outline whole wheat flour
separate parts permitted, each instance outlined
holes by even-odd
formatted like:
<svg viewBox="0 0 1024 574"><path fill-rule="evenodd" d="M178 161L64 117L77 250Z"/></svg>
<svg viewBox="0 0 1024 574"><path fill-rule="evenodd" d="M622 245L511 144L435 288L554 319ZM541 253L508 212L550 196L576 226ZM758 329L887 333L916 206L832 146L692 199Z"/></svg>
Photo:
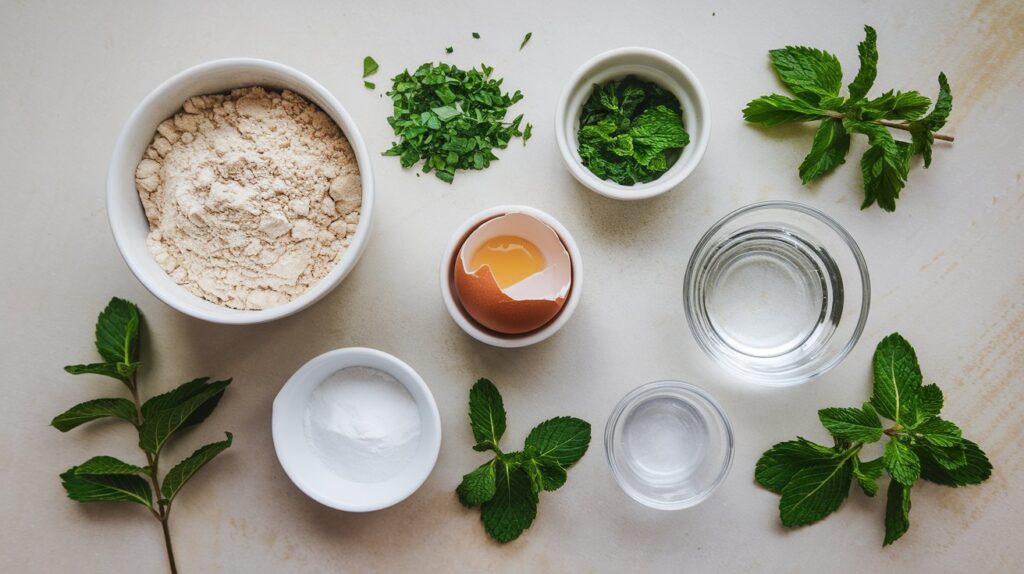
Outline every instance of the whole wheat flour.
<svg viewBox="0 0 1024 574"><path fill-rule="evenodd" d="M203 299L237 309L264 309L293 300L326 275L336 264L349 245L358 223L362 196L359 169L349 143L333 120L318 107L293 92L247 87L222 95L194 96L184 103L182 112L161 123L136 172L136 185L150 225L147 244L156 261L176 282Z"/></svg>

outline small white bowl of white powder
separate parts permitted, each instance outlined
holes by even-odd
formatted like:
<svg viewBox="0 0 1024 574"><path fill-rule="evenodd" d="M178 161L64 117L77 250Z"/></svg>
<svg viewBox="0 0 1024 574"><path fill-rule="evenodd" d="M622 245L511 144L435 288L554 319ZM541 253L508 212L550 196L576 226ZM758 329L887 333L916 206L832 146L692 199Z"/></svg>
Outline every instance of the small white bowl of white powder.
<svg viewBox="0 0 1024 574"><path fill-rule="evenodd" d="M352 270L366 246L374 201L374 188L369 153L353 120L334 96L310 77L288 66L263 60L240 58L207 62L181 72L151 92L131 115L115 147L107 180L107 210L114 238L131 271L159 299L188 315L208 321L232 324L260 323L293 314L325 296Z"/></svg>
<svg viewBox="0 0 1024 574"><path fill-rule="evenodd" d="M345 348L328 352L313 359L300 368L283 387L274 401L272 427L274 445L279 461L289 478L308 496L329 507L352 512L368 512L392 506L414 493L428 477L437 459L441 437L439 412L429 387L412 368L392 355L369 348Z"/></svg>

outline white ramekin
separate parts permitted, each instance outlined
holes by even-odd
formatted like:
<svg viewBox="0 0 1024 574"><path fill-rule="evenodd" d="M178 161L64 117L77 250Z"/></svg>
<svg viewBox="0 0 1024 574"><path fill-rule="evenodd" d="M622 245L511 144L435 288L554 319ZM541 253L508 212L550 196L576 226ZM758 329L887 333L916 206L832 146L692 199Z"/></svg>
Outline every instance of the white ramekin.
<svg viewBox="0 0 1024 574"><path fill-rule="evenodd" d="M545 212L532 207L517 205L503 205L481 211L466 220L453 234L445 250L440 267L440 281L442 298L448 311L455 323L468 334L479 341L498 347L509 348L525 347L542 341L552 336L570 319L581 298L583 277L582 258L578 246L570 233L559 221ZM572 282L569 293L561 310L551 321L539 329L519 335L507 335L493 331L482 326L469 316L455 297L453 285L453 272L459 249L469 234L486 221L510 213L520 213L532 216L552 228L559 237L570 256Z"/></svg>
<svg viewBox="0 0 1024 574"><path fill-rule="evenodd" d="M336 98L312 78L290 67L270 61L245 58L233 58L207 62L188 69L166 81L149 94L131 114L116 143L107 177L107 212L114 239L124 259L133 273L153 295L172 307L195 318L222 324L250 324L270 321L296 313L317 301L336 287L353 268L364 250L369 236L374 197L372 168L366 146L353 120ZM334 269L304 293L287 303L262 310L236 310L204 300L174 282L149 253L146 242L149 225L135 186L135 171L159 124L177 112L190 96L218 93L253 85L292 90L316 104L336 122L350 143L359 166L362 186L362 202L359 222L351 244Z"/></svg>
<svg viewBox="0 0 1024 574"><path fill-rule="evenodd" d="M697 166L703 157L709 142L711 116L706 95L696 76L684 65L667 54L649 48L625 47L602 53L583 64L571 77L561 95L555 114L555 132L557 143L564 161L571 174L583 185L603 196L624 200L646 199L666 192L679 185ZM599 178L583 165L578 149L577 131L581 108L591 94L594 85L629 75L633 75L656 83L677 97L682 107L684 125L690 137L690 142L683 150L677 161L660 177L654 181L627 186Z"/></svg>
<svg viewBox="0 0 1024 574"><path fill-rule="evenodd" d="M436 463L441 441L441 428L438 408L429 387L411 367L394 356L375 349L353 347L333 350L313 358L299 369L282 388L273 402L272 419L272 435L275 452L284 471L297 487L313 499L329 507L350 512L367 512L382 509L398 503L414 493L427 479ZM392 376L404 385L417 404L421 422L419 443L416 455L400 473L380 483L362 483L346 479L333 472L321 460L306 436L304 424L307 405L313 393L324 380L340 369L357 366L377 369Z"/></svg>

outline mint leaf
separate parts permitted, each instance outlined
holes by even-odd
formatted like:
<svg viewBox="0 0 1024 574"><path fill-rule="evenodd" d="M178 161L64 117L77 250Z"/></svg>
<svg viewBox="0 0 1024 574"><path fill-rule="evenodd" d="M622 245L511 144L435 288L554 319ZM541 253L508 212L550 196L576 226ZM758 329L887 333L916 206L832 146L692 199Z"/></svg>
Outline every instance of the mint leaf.
<svg viewBox="0 0 1024 574"><path fill-rule="evenodd" d="M881 415L892 420L898 424L908 412L908 401L921 389L922 375L914 349L907 340L897 333L893 333L882 340L876 348L873 358L874 386L870 402Z"/></svg>
<svg viewBox="0 0 1024 574"><path fill-rule="evenodd" d="M838 166L845 163L845 157L849 149L850 139L840 119L824 119L815 134L811 150L799 167L799 174L803 183L807 184L812 180L828 173Z"/></svg>
<svg viewBox="0 0 1024 574"><path fill-rule="evenodd" d="M184 485L207 463L219 454L231 446L233 439L232 433L226 432L226 440L208 444L201 447L188 457L177 464L165 476L161 485L163 500L172 501Z"/></svg>
<svg viewBox="0 0 1024 574"><path fill-rule="evenodd" d="M755 480L764 487L776 493L781 494L783 489L797 472L808 466L838 458L838 453L832 449L798 437L797 440L782 442L774 445L761 456L755 467Z"/></svg>
<svg viewBox="0 0 1024 574"><path fill-rule="evenodd" d="M469 412L471 427L476 443L474 449L480 451L491 449L497 449L500 440L506 428L506 414L500 392L490 380L481 378L474 385L470 391L469 406Z"/></svg>
<svg viewBox="0 0 1024 574"><path fill-rule="evenodd" d="M877 69L878 54L876 44L876 31L870 26L865 25L865 39L858 46L860 65L857 75L848 87L851 100L857 100L865 97L875 81Z"/></svg>
<svg viewBox="0 0 1024 574"><path fill-rule="evenodd" d="M923 385L918 393L918 407L922 418L926 419L937 416L940 412L943 406L943 395L941 389L935 384Z"/></svg>
<svg viewBox="0 0 1024 574"><path fill-rule="evenodd" d="M527 123L522 133L522 140L524 147L528 140L532 137L532 131L533 127L531 123Z"/></svg>
<svg viewBox="0 0 1024 574"><path fill-rule="evenodd" d="M779 506L781 522L788 527L806 525L820 520L837 509L848 495L852 480L852 464L848 458L837 459L814 464L798 471L783 488Z"/></svg>
<svg viewBox="0 0 1024 574"><path fill-rule="evenodd" d="M542 457L538 459L530 459L525 467L531 478L535 491L555 491L565 484L567 480L567 472L565 467L557 461L549 457Z"/></svg>
<svg viewBox="0 0 1024 574"><path fill-rule="evenodd" d="M919 455L921 463L921 477L927 480L938 484L955 487L981 483L990 477L992 468L991 464L987 457L977 444L967 439L962 439L962 446L965 457L964 464L955 469L946 468L937 460L935 449L922 447L915 448L915 452Z"/></svg>
<svg viewBox="0 0 1024 574"><path fill-rule="evenodd" d="M99 353L106 363L136 363L139 359L139 334L141 319L137 305L114 296L98 317L96 328L96 346Z"/></svg>
<svg viewBox="0 0 1024 574"><path fill-rule="evenodd" d="M854 456L853 461L853 474L864 494L870 497L874 497L878 490L877 481L883 470L884 466L882 458L877 458L866 462L862 462Z"/></svg>
<svg viewBox="0 0 1024 574"><path fill-rule="evenodd" d="M362 77L365 78L376 73L379 68L379 66L375 59L370 56L365 56L363 63L363 73Z"/></svg>
<svg viewBox="0 0 1024 574"><path fill-rule="evenodd" d="M893 103L883 116L887 119L900 120L913 120L921 117L928 109L931 105L931 100L915 91L909 91L907 92L897 92L894 97Z"/></svg>
<svg viewBox="0 0 1024 574"><path fill-rule="evenodd" d="M771 63L781 81L799 98L811 104L818 104L822 97L837 96L842 82L842 71L838 59L831 54L817 49L799 46L789 46L782 49L776 49L769 52Z"/></svg>
<svg viewBox="0 0 1024 574"><path fill-rule="evenodd" d="M139 446L145 451L152 454L158 454L166 442L174 433L183 428L196 424L207 417L219 401L231 380L219 381L205 385L202 390L180 403L157 411L151 416L147 416L139 429Z"/></svg>
<svg viewBox="0 0 1024 574"><path fill-rule="evenodd" d="M126 463L114 457L108 456L96 456L83 463L75 468L75 474L80 475L148 475L149 469Z"/></svg>
<svg viewBox="0 0 1024 574"><path fill-rule="evenodd" d="M635 156L640 165L648 165L655 156L663 153L667 150L685 147L689 142L689 136L682 124L679 112L675 111L664 105L660 105L646 109L640 116L633 120L629 133L637 150Z"/></svg>
<svg viewBox="0 0 1024 574"><path fill-rule="evenodd" d="M745 121L769 126L792 122L806 122L828 117L825 111L807 102L776 94L770 94L753 100L747 104L742 113Z"/></svg>
<svg viewBox="0 0 1024 574"><path fill-rule="evenodd" d="M376 87L375 83L368 81L364 81L364 87L371 90L375 89Z"/></svg>
<svg viewBox="0 0 1024 574"><path fill-rule="evenodd" d="M911 485L920 477L921 469L921 463L917 454L906 444L897 438L887 442L883 457L883 463L893 480L907 486Z"/></svg>
<svg viewBox="0 0 1024 574"><path fill-rule="evenodd" d="M911 504L910 497L911 487L903 485L894 480L890 482L887 494L885 521L885 535L883 546L891 544L902 536L909 528L909 515Z"/></svg>
<svg viewBox="0 0 1024 574"><path fill-rule="evenodd" d="M213 396L189 418L183 426L190 426L201 423L214 410L223 394L223 390L230 384L231 379L209 383L210 377L202 377L183 384L171 391L152 397L143 403L141 410L144 419L152 418L161 412L176 408L197 396L206 393L211 393ZM220 393L215 392L214 389L220 389Z"/></svg>
<svg viewBox="0 0 1024 574"><path fill-rule="evenodd" d="M525 441L526 448L531 450L538 459L547 458L567 468L576 463L587 451L591 437L591 424L578 418L563 416L547 420L539 424L530 432Z"/></svg>
<svg viewBox="0 0 1024 574"><path fill-rule="evenodd" d="M462 481L456 490L460 503L468 507L478 506L491 499L496 494L496 471L497 459L495 458L475 469L468 474L464 475Z"/></svg>
<svg viewBox="0 0 1024 574"><path fill-rule="evenodd" d="M895 210L895 202L906 183L909 166L909 144L902 142L896 142L897 152L889 153L886 148L875 146L871 147L862 157L861 168L864 185L865 198L860 208L865 209L876 202L883 210L891 212Z"/></svg>
<svg viewBox="0 0 1024 574"><path fill-rule="evenodd" d="M520 52L530 40L532 37L532 32L528 32L522 41L519 50L520 48Z"/></svg>
<svg viewBox="0 0 1024 574"><path fill-rule="evenodd" d="M537 494L532 490L531 481L523 469L509 466L499 460L496 470L496 489L493 497L481 505L481 516L486 532L497 541L505 543L518 538L532 523L536 516L538 499Z"/></svg>
<svg viewBox="0 0 1024 574"><path fill-rule="evenodd" d="M84 402L72 407L52 420L50 424L62 432L66 432L88 422L102 418L114 417L122 419L134 425L136 421L136 410L134 405L131 401L121 398L102 398Z"/></svg>
<svg viewBox="0 0 1024 574"><path fill-rule="evenodd" d="M863 409L851 408L826 408L818 411L819 418L822 424L834 437L853 442L875 442L881 439L882 431L882 425L875 410L870 403L864 403Z"/></svg>
<svg viewBox="0 0 1024 574"><path fill-rule="evenodd" d="M940 73L938 77L939 88L939 93L934 108L931 113L919 122L930 131L934 132L944 127L952 108L952 97L950 87L947 79L944 73Z"/></svg>
<svg viewBox="0 0 1024 574"><path fill-rule="evenodd" d="M82 364L65 366L64 370L70 374L74 375L89 374L96 374L105 376L119 380L126 383L130 381L131 375L138 369L139 362L126 364L122 363L104 363Z"/></svg>
<svg viewBox="0 0 1024 574"><path fill-rule="evenodd" d="M73 467L59 476L69 498L79 502L97 502L101 501L116 502L134 502L152 509L152 499L150 487L146 480L141 477L127 474L81 474L77 472L80 467Z"/></svg>
<svg viewBox="0 0 1024 574"><path fill-rule="evenodd" d="M953 447L962 445L961 433L961 429L953 423L937 417L934 417L918 425L914 429L926 443L940 447Z"/></svg>
<svg viewBox="0 0 1024 574"><path fill-rule="evenodd" d="M912 138L913 152L922 154L925 168L930 167L934 138L933 134L944 126L952 107L952 98L950 88L944 73L940 73L938 80L940 88L935 106L930 114L924 118L910 123L910 130Z"/></svg>

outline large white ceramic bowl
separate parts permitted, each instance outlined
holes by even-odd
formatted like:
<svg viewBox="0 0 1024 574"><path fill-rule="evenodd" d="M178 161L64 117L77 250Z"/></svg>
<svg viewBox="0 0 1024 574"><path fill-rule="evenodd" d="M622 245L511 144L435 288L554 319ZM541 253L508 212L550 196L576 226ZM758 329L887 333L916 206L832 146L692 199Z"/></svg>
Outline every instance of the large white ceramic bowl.
<svg viewBox="0 0 1024 574"><path fill-rule="evenodd" d="M147 96L130 116L116 143L107 178L107 212L115 242L132 272L154 296L181 312L200 319L223 324L252 324L274 320L297 312L319 300L339 284L355 265L364 250L368 239L374 203L374 190L372 169L367 148L353 120L336 98L317 82L303 73L282 64L258 59L234 58L212 61L187 69L163 83ZM254 85L292 90L316 104L335 121L351 144L360 169L362 188L362 203L359 222L351 244L333 270L308 290L288 303L262 310L236 310L204 300L174 282L149 253L146 243L149 226L135 186L135 171L159 124L177 112L190 96L217 93Z"/></svg>
<svg viewBox="0 0 1024 574"><path fill-rule="evenodd" d="M573 74L563 91L556 109L555 132L557 143L564 161L571 174L583 185L603 196L623 200L636 200L649 198L666 192L678 186L697 166L703 157L709 141L711 117L707 97L697 77L684 65L674 58L662 52L648 48L624 47L599 54L585 63ZM628 186L597 178L583 163L578 151L579 144L577 134L581 108L592 92L594 84L600 84L630 75L654 82L673 94L679 101L682 109L684 126L690 137L690 141L674 164L655 181Z"/></svg>
<svg viewBox="0 0 1024 574"><path fill-rule="evenodd" d="M409 365L389 354L374 349L353 347L334 350L315 357L299 369L280 390L273 403L272 426L273 445L282 468L299 489L315 500L329 507L350 512L365 512L378 510L397 504L412 494L425 482L435 465L441 441L441 430L439 412L430 389L423 380ZM319 457L306 436L304 424L306 409L312 394L323 381L337 371L349 367L368 367L380 370L392 376L404 385L417 404L421 425L417 453L399 473L382 482L364 483L343 478L331 470Z"/></svg>

